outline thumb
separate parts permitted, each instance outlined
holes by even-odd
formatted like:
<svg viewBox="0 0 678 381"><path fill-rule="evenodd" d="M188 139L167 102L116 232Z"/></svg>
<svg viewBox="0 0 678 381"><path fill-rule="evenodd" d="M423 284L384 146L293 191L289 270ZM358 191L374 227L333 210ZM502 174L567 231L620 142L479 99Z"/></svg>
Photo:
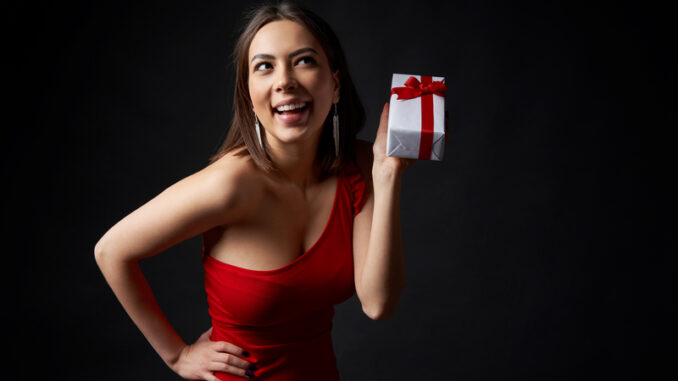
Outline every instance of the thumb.
<svg viewBox="0 0 678 381"><path fill-rule="evenodd" d="M387 130L388 125L389 113L389 106L390 106L388 102L386 102L383 107L381 115L377 133L380 134L385 134Z"/></svg>
<svg viewBox="0 0 678 381"><path fill-rule="evenodd" d="M389 102L385 102L385 103L382 110L380 121L380 126L381 124L385 125L388 125L389 114L390 108L390 104Z"/></svg>

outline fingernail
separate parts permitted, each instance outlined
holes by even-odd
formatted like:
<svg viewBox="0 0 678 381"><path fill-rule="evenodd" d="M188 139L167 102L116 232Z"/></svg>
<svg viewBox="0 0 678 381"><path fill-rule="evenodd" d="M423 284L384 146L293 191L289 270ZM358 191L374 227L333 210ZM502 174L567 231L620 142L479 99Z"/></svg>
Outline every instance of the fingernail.
<svg viewBox="0 0 678 381"><path fill-rule="evenodd" d="M247 375L245 376L251 377L249 378L254 377L254 375L250 370L246 370L245 374Z"/></svg>
<svg viewBox="0 0 678 381"><path fill-rule="evenodd" d="M251 354L247 351L243 350L242 355L245 357L249 357L250 355Z"/></svg>
<svg viewBox="0 0 678 381"><path fill-rule="evenodd" d="M250 368L248 369L253 371L257 369L257 368L256 364L252 364L248 367Z"/></svg>

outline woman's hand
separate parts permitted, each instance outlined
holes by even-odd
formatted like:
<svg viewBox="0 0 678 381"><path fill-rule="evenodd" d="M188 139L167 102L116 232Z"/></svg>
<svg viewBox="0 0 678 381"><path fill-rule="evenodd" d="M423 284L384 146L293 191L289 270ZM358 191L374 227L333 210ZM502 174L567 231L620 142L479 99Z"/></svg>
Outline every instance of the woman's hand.
<svg viewBox="0 0 678 381"><path fill-rule="evenodd" d="M177 359L170 365L171 369L183 378L193 380L220 381L213 372L221 372L243 377L248 378L255 376L251 371L256 370L256 365L240 358L239 356L249 357L249 354L241 348L228 342L213 342L209 339L212 329L212 328L202 334L194 344L185 346L181 351Z"/></svg>
<svg viewBox="0 0 678 381"><path fill-rule="evenodd" d="M396 157L391 157L386 155L387 132L388 126L389 103L386 103L383 108L376 137L373 147L373 155L374 159L372 171L373 181L380 182L391 180L402 175L406 169L416 161L415 159L408 159Z"/></svg>
<svg viewBox="0 0 678 381"><path fill-rule="evenodd" d="M408 167L414 163L417 159L409 159L394 157L390 157L386 155L387 132L388 126L389 103L386 103L383 108L377 133L373 148L374 161L373 166L373 180L381 181L382 180L391 179L395 176L401 176ZM446 111L445 116L445 145L447 145L449 138L449 123Z"/></svg>

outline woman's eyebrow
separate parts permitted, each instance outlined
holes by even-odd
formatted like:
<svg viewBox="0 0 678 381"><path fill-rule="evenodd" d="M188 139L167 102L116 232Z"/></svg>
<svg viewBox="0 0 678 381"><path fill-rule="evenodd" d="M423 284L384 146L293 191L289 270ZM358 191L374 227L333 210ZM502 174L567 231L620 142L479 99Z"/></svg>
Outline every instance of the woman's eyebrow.
<svg viewBox="0 0 678 381"><path fill-rule="evenodd" d="M306 47L297 50L293 52L288 55L288 58L291 58L297 55L299 55L307 52L311 52L317 55L318 54L316 50L310 47ZM267 59L271 60L276 58L272 55L268 54L255 54L252 59L251 62L258 58L261 59Z"/></svg>
<svg viewBox="0 0 678 381"><path fill-rule="evenodd" d="M291 58L297 55L299 55L307 52L311 52L317 55L318 54L313 48L309 47L305 47L297 50L289 54L288 57Z"/></svg>

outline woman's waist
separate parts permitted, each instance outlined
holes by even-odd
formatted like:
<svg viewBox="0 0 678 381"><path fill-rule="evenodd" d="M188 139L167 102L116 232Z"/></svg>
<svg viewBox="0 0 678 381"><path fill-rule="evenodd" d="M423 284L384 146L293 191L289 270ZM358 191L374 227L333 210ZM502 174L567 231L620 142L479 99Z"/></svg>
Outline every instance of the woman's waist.
<svg viewBox="0 0 678 381"><path fill-rule="evenodd" d="M298 370L308 368L311 362L323 368L335 369L336 365L331 334L331 323L320 330L320 325L307 327L308 331L297 323L285 325L290 331L284 332L282 327L238 327L213 321L213 327L211 341L225 341L237 345L250 353L248 360L256 362L259 370L255 373L278 371L289 368Z"/></svg>
<svg viewBox="0 0 678 381"><path fill-rule="evenodd" d="M222 340L221 336L239 340L249 345L263 349L281 347L291 347L308 342L318 337L331 334L332 320L335 310L331 309L323 310L304 316L286 321L268 325L246 325L233 322L212 315L212 322L213 330L212 337L218 340Z"/></svg>
<svg viewBox="0 0 678 381"><path fill-rule="evenodd" d="M340 381L330 331L324 332L318 336L297 342L274 345L255 345L245 342L239 337L232 334L233 330L223 330L219 332L213 328L211 341L225 341L238 345L250 353L246 360L256 363L257 368L254 372L255 379L277 381ZM241 377L215 371L215 376L220 380L242 380Z"/></svg>

